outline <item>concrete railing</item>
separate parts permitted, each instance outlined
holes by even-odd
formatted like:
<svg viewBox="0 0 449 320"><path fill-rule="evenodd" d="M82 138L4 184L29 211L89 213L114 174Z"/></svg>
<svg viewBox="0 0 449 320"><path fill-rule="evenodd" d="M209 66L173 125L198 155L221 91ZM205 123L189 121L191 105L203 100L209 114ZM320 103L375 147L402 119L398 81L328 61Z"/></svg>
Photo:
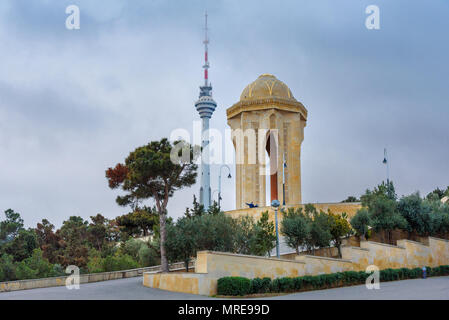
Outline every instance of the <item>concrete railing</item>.
<svg viewBox="0 0 449 320"><path fill-rule="evenodd" d="M99 273L87 274L80 274L80 284L90 283L104 281L135 277L141 276L145 273L161 273L161 265L135 269ZM0 282L0 292L6 292L31 289L52 287L61 286L65 286L68 276L62 276L49 278L22 280L4 282ZM181 262L170 264L170 272L185 270L185 264ZM195 262L193 259L189 264L189 269L195 267Z"/></svg>

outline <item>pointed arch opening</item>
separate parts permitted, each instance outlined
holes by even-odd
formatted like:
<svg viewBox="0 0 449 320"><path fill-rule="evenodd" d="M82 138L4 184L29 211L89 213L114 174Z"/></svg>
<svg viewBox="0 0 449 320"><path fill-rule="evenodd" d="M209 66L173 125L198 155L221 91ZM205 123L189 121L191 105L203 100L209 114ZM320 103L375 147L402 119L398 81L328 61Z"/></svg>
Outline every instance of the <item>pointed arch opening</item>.
<svg viewBox="0 0 449 320"><path fill-rule="evenodd" d="M269 187L268 194L271 196L269 197L270 201L269 206L271 203L271 201L278 199L278 159L278 147L277 130L270 130L267 134L266 150L267 152L269 162L269 166L267 166L267 174L269 178L269 183L267 183Z"/></svg>

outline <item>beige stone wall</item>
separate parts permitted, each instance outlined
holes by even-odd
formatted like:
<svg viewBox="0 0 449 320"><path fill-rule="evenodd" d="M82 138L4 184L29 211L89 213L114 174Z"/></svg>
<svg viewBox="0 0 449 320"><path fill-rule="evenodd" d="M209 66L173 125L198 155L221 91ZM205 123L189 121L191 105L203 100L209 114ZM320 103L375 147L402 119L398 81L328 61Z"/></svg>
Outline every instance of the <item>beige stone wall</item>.
<svg viewBox="0 0 449 320"><path fill-rule="evenodd" d="M441 265L448 265L449 263L449 241L447 240L434 238L429 236L428 240L430 249L430 258L429 263L431 267L435 267Z"/></svg>
<svg viewBox="0 0 449 320"><path fill-rule="evenodd" d="M214 295L217 291L217 280L219 279L206 274L176 273L144 273L143 280L143 286L176 292L205 295Z"/></svg>
<svg viewBox="0 0 449 320"><path fill-rule="evenodd" d="M300 261L305 263L305 275L314 275L334 273L348 271L353 271L353 266L351 260L337 259L324 257L305 255L296 256L295 260Z"/></svg>
<svg viewBox="0 0 449 320"><path fill-rule="evenodd" d="M386 244L368 241L361 241L361 248L370 249L370 256L372 263L381 269L407 267L407 256L405 248Z"/></svg>
<svg viewBox="0 0 449 320"><path fill-rule="evenodd" d="M41 279L23 280L4 282L0 283L0 292L5 292L41 288L61 286L65 286L67 277L62 275L61 277L45 278ZM103 281L121 279L121 278L136 277L143 274L143 270L139 270L135 270L121 271L100 273L94 274L90 274L80 275L80 284Z"/></svg>
<svg viewBox="0 0 449 320"><path fill-rule="evenodd" d="M405 248L406 254L406 264L407 268L413 268L426 266L430 266L432 258L431 252L431 248L427 245L418 242L407 240L397 240L397 246Z"/></svg>
<svg viewBox="0 0 449 320"><path fill-rule="evenodd" d="M352 261L353 267L353 271L361 271L366 270L366 267L373 264L373 258L371 254L369 249L361 248L359 247L345 246L341 248L342 252L342 258L348 260Z"/></svg>
<svg viewBox="0 0 449 320"><path fill-rule="evenodd" d="M12 281L6 282L0 282L0 293L4 292L42 288L61 286L65 286L68 276L62 276L58 277ZM148 267L135 269L89 274L84 274L80 275L80 284L112 280L141 276L146 272L159 272L162 268L159 266ZM175 271L184 270L184 262L176 263L170 264L170 271ZM194 262L190 262L189 268L194 268Z"/></svg>
<svg viewBox="0 0 449 320"><path fill-rule="evenodd" d="M429 247L421 243L408 240L398 240L398 246L396 246L370 241L360 241L361 247L342 247L342 258L351 260L353 263L355 271L363 271L370 265L375 265L379 267L379 269L394 268L400 268L404 267L409 268L428 266L431 256Z"/></svg>
<svg viewBox="0 0 449 320"><path fill-rule="evenodd" d="M241 255L216 252L205 251L198 252L195 267L195 273L172 273L168 274L154 273L144 273L143 281L143 285L148 287L171 291L205 295L214 295L217 291L217 280L222 277L229 276L240 276L248 278L261 278L268 277L273 279L280 277L296 277L305 275L305 266L304 262L291 260L267 258L256 256Z"/></svg>
<svg viewBox="0 0 449 320"><path fill-rule="evenodd" d="M361 247L343 246L342 251L343 259L337 259L324 257L303 255L295 256L295 260L278 259L207 251L199 252L196 261L196 273L190 274L162 274L146 273L144 277L144 285L150 287L173 291L207 295L212 295L216 293L217 280L222 277L229 276L240 276L248 278L261 278L265 277L274 278L324 274L347 271L364 271L370 265L376 265L380 270L390 268L411 268L427 266L435 267L441 265L449 265L449 241L435 238L428 238L422 243L406 240L398 240L398 246L391 245L369 241L360 241Z"/></svg>
<svg viewBox="0 0 449 320"><path fill-rule="evenodd" d="M326 212L329 210L334 213L340 214L345 213L347 214L349 218L355 215L357 211L362 208L361 203L313 203L317 210L321 210ZM228 211L224 213L234 218L238 218L244 216L250 216L256 220L260 219L262 213L268 211L270 220L274 222L275 212L271 206L264 206L266 207L250 208L241 209ZM293 208L304 207L303 203L298 205L287 205L286 208ZM278 215L279 223L282 219L282 213L278 211Z"/></svg>
<svg viewBox="0 0 449 320"><path fill-rule="evenodd" d="M254 256L204 251L198 253L197 256L195 271L199 273L205 273L218 278L228 276L240 276L250 278L259 278L268 277L273 279L280 277L296 277L305 275L305 263L299 261L283 259L269 258Z"/></svg>
<svg viewBox="0 0 449 320"><path fill-rule="evenodd" d="M332 258L339 258L338 248L336 247L327 247L325 248L321 248L313 250L309 250L301 251L301 255L306 255L323 257ZM281 254L281 258L287 259L291 259L295 260L297 256L296 252L291 252L293 253Z"/></svg>
<svg viewBox="0 0 449 320"><path fill-rule="evenodd" d="M370 241L360 241L360 248L356 247L342 247L342 258L353 261L355 271L365 270L368 265L377 265L379 269L394 268L412 268L428 266L432 267L449 264L449 241L430 237L424 243L407 240L398 240L396 246Z"/></svg>

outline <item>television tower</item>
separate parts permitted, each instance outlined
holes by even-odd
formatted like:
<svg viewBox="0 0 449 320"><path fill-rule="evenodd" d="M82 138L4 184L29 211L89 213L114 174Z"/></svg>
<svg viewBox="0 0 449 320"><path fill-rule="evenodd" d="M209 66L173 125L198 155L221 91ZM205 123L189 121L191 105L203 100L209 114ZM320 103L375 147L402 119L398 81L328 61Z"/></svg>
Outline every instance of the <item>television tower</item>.
<svg viewBox="0 0 449 320"><path fill-rule="evenodd" d="M206 11L205 16L205 38L203 42L205 47L205 62L203 66L204 72L204 85L200 87L200 92L198 101L194 104L202 120L202 140L201 145L202 149L201 160L201 179L200 198L200 202L207 211L211 203L210 171L209 160L209 151L207 147L209 143L209 121L213 113L217 106L216 102L212 99L212 86L209 82L208 75L209 64L208 57L208 46L209 42L208 35L208 16Z"/></svg>

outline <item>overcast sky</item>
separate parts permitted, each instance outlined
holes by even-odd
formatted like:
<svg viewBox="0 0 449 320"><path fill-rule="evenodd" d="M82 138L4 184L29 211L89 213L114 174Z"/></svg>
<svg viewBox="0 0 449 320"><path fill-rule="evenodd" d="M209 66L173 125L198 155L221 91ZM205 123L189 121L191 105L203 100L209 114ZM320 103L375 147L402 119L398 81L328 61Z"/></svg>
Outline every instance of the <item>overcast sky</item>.
<svg viewBox="0 0 449 320"><path fill-rule="evenodd" d="M104 170L123 160L134 148L169 135L176 128L192 129L192 121L200 119L194 107L202 80L204 10L209 11L211 79L218 106L210 125L223 131L226 127L226 109L237 101L244 87L263 73L272 73L289 86L295 97L305 105L309 114L302 151L302 192L304 202L338 202L350 195L357 196L386 178L386 170L382 163L384 146L388 148L390 159L390 173L400 196L419 190L425 195L436 187L449 186L449 62L449 4L448 0L412 1L353 0L349 1L303 1L229 0L223 1L101 0L1 0L0 6L0 212L10 208L21 213L28 227L45 218L58 226L71 215L79 215L85 218L100 213L111 219L130 210L114 203L118 192L108 189ZM199 189L198 185L178 193L169 201L169 216L181 216ZM71 4L79 5L81 13L81 30L67 30L65 8ZM380 30L367 30L365 8L372 3L380 7ZM223 180L223 209L235 209L234 178ZM217 189L218 169L212 169L212 190Z"/></svg>

